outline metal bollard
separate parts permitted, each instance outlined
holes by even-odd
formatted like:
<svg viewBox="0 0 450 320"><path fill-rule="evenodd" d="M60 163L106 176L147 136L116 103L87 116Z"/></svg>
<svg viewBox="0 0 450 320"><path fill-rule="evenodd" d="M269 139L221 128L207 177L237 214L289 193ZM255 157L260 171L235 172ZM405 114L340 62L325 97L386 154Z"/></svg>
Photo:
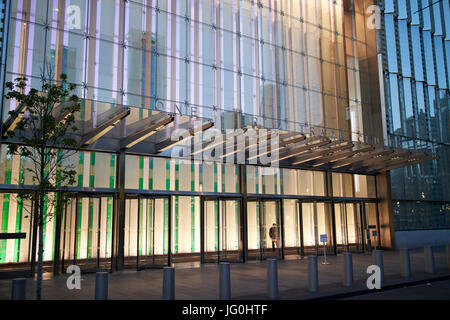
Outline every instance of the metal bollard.
<svg viewBox="0 0 450 320"><path fill-rule="evenodd" d="M344 255L344 286L348 287L352 287L353 285L353 270L352 253L348 252L345 252Z"/></svg>
<svg viewBox="0 0 450 320"><path fill-rule="evenodd" d="M378 266L380 269L380 281L382 285L384 282L384 271L383 254L383 250L377 250L379 249L375 250L374 251L374 264Z"/></svg>
<svg viewBox="0 0 450 320"><path fill-rule="evenodd" d="M275 259L268 259L268 297L271 299L276 299L279 297L278 284L278 275L277 260Z"/></svg>
<svg viewBox="0 0 450 320"><path fill-rule="evenodd" d="M163 282L163 300L174 300L175 298L175 275L174 271L175 271L173 267L164 267Z"/></svg>
<svg viewBox="0 0 450 320"><path fill-rule="evenodd" d="M446 247L446 256L447 264L447 268L450 269L450 244L447 244Z"/></svg>
<svg viewBox="0 0 450 320"><path fill-rule="evenodd" d="M98 272L96 273L95 292L95 300L107 300L108 298L108 278L109 274L106 272Z"/></svg>
<svg viewBox="0 0 450 320"><path fill-rule="evenodd" d="M405 248L401 248L400 251L400 262L401 272L401 276L407 278L411 277L411 273L410 256L409 249Z"/></svg>
<svg viewBox="0 0 450 320"><path fill-rule="evenodd" d="M308 265L309 285L309 291L312 292L317 292L319 287L318 282L318 271L317 260L317 256L309 256L308 259Z"/></svg>
<svg viewBox="0 0 450 320"><path fill-rule="evenodd" d="M425 272L431 274L435 273L435 268L434 261L433 250L431 246L425 246L424 249L425 268Z"/></svg>
<svg viewBox="0 0 450 320"><path fill-rule="evenodd" d="M26 298L26 279L21 278L19 279L13 279L12 281L11 300L25 300Z"/></svg>
<svg viewBox="0 0 450 320"><path fill-rule="evenodd" d="M219 277L220 295L220 300L230 300L231 298L231 291L230 270L230 264L228 263L220 263L220 273Z"/></svg>

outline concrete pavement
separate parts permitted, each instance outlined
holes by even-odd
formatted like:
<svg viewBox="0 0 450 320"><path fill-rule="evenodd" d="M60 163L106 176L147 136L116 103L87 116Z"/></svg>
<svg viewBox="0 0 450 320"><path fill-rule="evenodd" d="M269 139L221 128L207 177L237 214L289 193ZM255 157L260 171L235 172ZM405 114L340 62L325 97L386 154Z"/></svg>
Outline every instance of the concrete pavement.
<svg viewBox="0 0 450 320"><path fill-rule="evenodd" d="M343 255L328 257L329 265L322 265L323 257L319 257L319 292L314 294L308 292L308 259L302 259L278 261L278 270L280 299L307 299L328 298L337 299L348 294L356 293L367 290L366 283L368 275L366 271L368 266L374 264L372 255L353 254L354 285L351 289L343 286ZM163 270L156 270L130 271L117 272L109 275L109 299L117 299L150 300L161 299L162 293L162 278ZM219 267L215 264L207 264L196 267L176 266L175 275L175 298L182 300L213 300L219 298ZM447 268L445 250L435 250L436 275L425 274L424 254L419 251L411 253L412 278L408 279L400 278L400 260L398 252L384 252L385 286L396 286L409 282L426 281L440 277L450 277L450 269ZM231 265L231 293L232 299L246 300L251 299L267 299L267 261L262 261ZM68 275L52 276L47 274L43 283L43 299L54 300L90 300L94 299L95 274L88 274L82 275L81 290L68 290L66 284ZM11 293L11 280L0 280L0 299L10 299ZM27 299L34 299L36 283L34 279L27 279Z"/></svg>

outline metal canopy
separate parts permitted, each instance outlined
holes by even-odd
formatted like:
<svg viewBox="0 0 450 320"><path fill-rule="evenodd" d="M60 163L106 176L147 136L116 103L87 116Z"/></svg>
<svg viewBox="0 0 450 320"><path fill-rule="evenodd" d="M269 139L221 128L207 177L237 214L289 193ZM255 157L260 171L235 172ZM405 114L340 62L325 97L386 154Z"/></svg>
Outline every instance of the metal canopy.
<svg viewBox="0 0 450 320"><path fill-rule="evenodd" d="M94 128L94 127L87 132L82 136L81 145L83 147L89 146L90 144L94 143L120 123L122 120L130 114L130 109L117 107L110 110L100 115L100 118L104 118L106 119ZM92 121L91 124L92 127Z"/></svg>
<svg viewBox="0 0 450 320"><path fill-rule="evenodd" d="M354 142L331 137L279 130L263 132L263 128L256 126L246 126L237 131L228 131L215 124L211 120L154 110L117 106L97 115L95 123L91 120L84 121L78 120L76 126L82 129L70 135L80 140L80 150L118 153L120 151L139 155L168 157L179 154L177 148L190 148L187 155L183 154L183 159L202 160L202 153L214 149L224 151L216 159L220 162L231 158L245 160L244 164L257 165L274 165L284 168L321 170L347 173L372 174L437 159L435 155L425 151L399 149L359 142ZM13 130L27 108L21 104L17 109L19 116L14 118L10 117L2 124L3 135L2 142L13 143L15 139L4 136L6 130ZM74 102L64 102L55 109L55 119L62 121L70 114L67 108ZM197 134L208 135L211 139L201 140ZM262 163L262 159L271 159L269 164ZM276 157L271 158L275 153Z"/></svg>
<svg viewBox="0 0 450 320"><path fill-rule="evenodd" d="M7 136L6 135L7 131L12 131L16 128L17 124L22 118L27 108L26 103L22 103L16 108L17 116L14 116L10 115L7 119L7 120L2 123L2 128L1 126L3 138Z"/></svg>

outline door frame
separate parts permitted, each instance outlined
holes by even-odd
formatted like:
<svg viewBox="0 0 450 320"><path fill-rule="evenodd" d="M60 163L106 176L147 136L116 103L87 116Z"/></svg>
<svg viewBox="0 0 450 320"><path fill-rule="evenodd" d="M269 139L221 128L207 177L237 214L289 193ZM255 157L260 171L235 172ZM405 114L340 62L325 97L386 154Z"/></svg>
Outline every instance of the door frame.
<svg viewBox="0 0 450 320"><path fill-rule="evenodd" d="M171 257L171 252L172 238L171 240L172 232L172 195L161 195L131 194L126 194L125 200L138 200L137 213L137 231L136 238L137 236L136 269L138 271L148 269L161 269L171 265L172 258ZM140 232L140 218L141 210L140 201L143 200L168 200L168 240L167 247L168 245L167 260L167 264L147 264L141 265L139 264Z"/></svg>
<svg viewBox="0 0 450 320"><path fill-rule="evenodd" d="M77 249L77 227L78 223L79 201L80 199L87 198L91 201L91 199L98 199L99 203L98 219L101 220L102 200L104 198L112 198L113 204L112 213L111 230L112 234L110 251L111 253L110 257L104 259L109 260L110 266L109 268L100 268L100 258L99 254L100 247L97 248L97 268L80 268L82 273L93 273L101 271L112 272L113 268L114 250L114 237L113 233L115 229L116 219L116 213L115 215L117 197L115 193L90 193L76 192L72 198L75 203L75 218L74 227L71 228L71 232L74 232L73 258L72 263L77 266L77 259L76 255ZM65 273L65 263L71 260L65 260L65 250L66 234L65 230L66 228L68 207L67 209L67 202L62 209L62 213L64 216L64 226L61 218L56 228L59 228L59 233L63 232L60 238L59 243L55 243L55 250L59 250L60 259L58 261L54 260L54 269L60 269L62 273ZM69 194L73 194L73 192L65 192ZM100 237L100 232L97 236Z"/></svg>
<svg viewBox="0 0 450 320"><path fill-rule="evenodd" d="M248 197L246 205L250 202L257 202L259 209L257 213L259 218L260 223L258 224L260 238L259 239L259 254L256 260L265 260L269 258L274 258L280 260L285 260L285 245L284 234L285 236L284 227L283 200L283 198L273 197ZM278 242L281 244L279 249L280 251L280 255L276 257L266 257L264 254L264 248L263 241L265 235L263 235L262 220L263 216L262 208L262 204L265 202L274 202L276 203L279 216L280 220L279 231L280 229L281 241ZM247 228L246 232L248 235L248 221L247 224ZM248 259L248 249L247 251L247 261ZM248 220L248 213L247 218Z"/></svg>
<svg viewBox="0 0 450 320"><path fill-rule="evenodd" d="M317 208L318 204L323 204L328 205L328 209L326 215L328 212L329 218L329 225L326 225L326 228L330 231L329 233L327 229L327 254L336 254L335 230L334 215L334 208L333 201L329 200L305 199L296 199L297 203L299 219L300 237L300 243L301 247L299 249L300 253L299 254L302 259L308 255L305 253L304 236L304 227L303 204L313 204L314 221L315 225L318 214L318 210ZM320 232L315 231L315 249L315 254L320 256L321 252L322 246L320 242Z"/></svg>
<svg viewBox="0 0 450 320"><path fill-rule="evenodd" d="M245 233L244 228L244 216L243 211L244 201L242 197L211 196L201 196L200 199L200 250L200 259L201 264L210 263L206 261L205 257L206 253L205 248L205 242L206 238L205 231L205 214L206 216L205 202L210 201L218 201L220 204L227 201L238 201L239 205L239 251L242 253L238 254L243 257L237 260L233 259L221 259L221 253L220 246L221 240L219 236L218 238L219 244L217 254L217 261L213 263L227 262L238 263L243 263L247 260L245 255L244 246L244 237ZM218 232L220 232L221 224L220 217L220 213L218 219Z"/></svg>
<svg viewBox="0 0 450 320"><path fill-rule="evenodd" d="M345 215L345 223L346 227L345 232L346 243L343 247L343 252L349 252L348 233L347 210L347 204L357 205L359 207L359 211L355 208L358 212L355 213L355 215L358 215L359 223L360 223L359 228L360 238L359 238L361 249L358 253L366 253L366 226L365 207L365 203L369 203L372 201L356 200L333 200L333 214L334 226L335 234L337 226L335 219L336 212L335 208L335 204L339 204L344 207ZM337 254L337 247L338 245L335 239L335 250ZM378 221L377 223L377 230L378 228Z"/></svg>

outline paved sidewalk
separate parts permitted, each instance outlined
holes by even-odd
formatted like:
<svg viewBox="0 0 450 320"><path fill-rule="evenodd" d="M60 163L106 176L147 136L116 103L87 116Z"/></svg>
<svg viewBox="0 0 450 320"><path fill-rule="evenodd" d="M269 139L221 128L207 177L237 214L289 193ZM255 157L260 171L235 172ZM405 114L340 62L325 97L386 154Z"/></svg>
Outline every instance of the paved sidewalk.
<svg viewBox="0 0 450 320"><path fill-rule="evenodd" d="M355 285L351 288L346 288L342 285L343 263L343 255L327 257L331 265L322 265L323 257L319 257L319 293L313 294L308 291L308 259L278 261L278 271L280 299L288 299L341 298L350 293L368 289L365 284L367 276L366 268L374 263L371 255L353 254L353 260ZM109 299L127 299L146 300L161 299L162 293L162 270L146 270L142 271L127 271L110 274L109 279ZM195 268L183 268L177 267L175 272L176 292L176 299L187 300L210 300L217 299L219 295L218 286L219 269L217 264L208 264ZM384 252L385 286L397 285L417 281L427 281L432 279L450 277L450 269L447 268L445 252L441 250L434 250L436 273L432 275L425 274L423 252L411 252L412 279L404 279L400 277L400 262L398 252ZM254 299L266 299L267 285L267 261L262 261L231 265L231 282L232 298L241 300ZM66 286L67 275L55 276L47 276L43 283L43 299L54 300L76 300L85 299L90 300L94 298L95 274L82 275L81 290L68 290ZM10 299L11 289L11 280L0 280L0 299ZM27 279L27 298L34 299L36 283L34 279Z"/></svg>

